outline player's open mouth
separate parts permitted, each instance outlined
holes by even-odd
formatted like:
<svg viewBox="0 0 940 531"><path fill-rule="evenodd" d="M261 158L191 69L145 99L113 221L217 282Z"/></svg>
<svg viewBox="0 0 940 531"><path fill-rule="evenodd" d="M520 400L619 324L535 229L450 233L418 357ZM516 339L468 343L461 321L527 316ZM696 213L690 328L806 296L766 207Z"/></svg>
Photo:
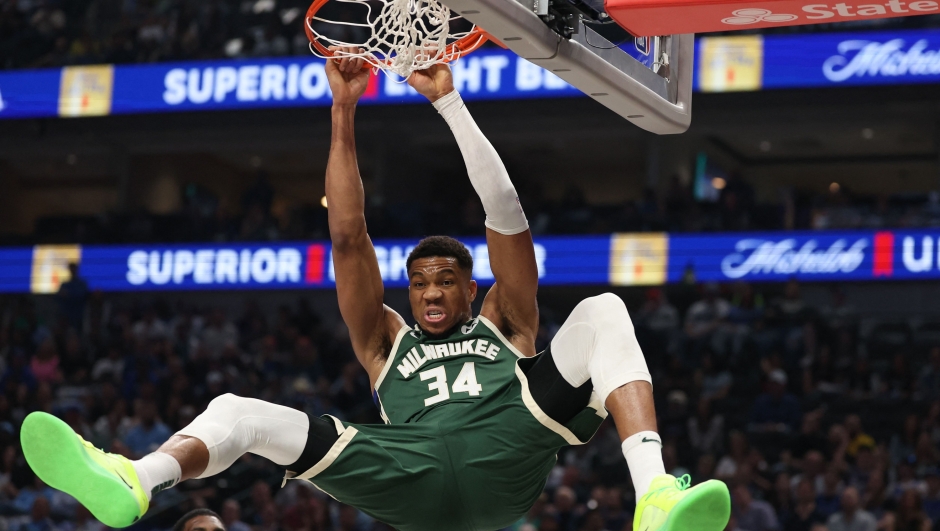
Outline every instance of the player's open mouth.
<svg viewBox="0 0 940 531"><path fill-rule="evenodd" d="M444 320L447 315L439 310L428 310L425 314L426 320L430 323L436 323L440 322Z"/></svg>

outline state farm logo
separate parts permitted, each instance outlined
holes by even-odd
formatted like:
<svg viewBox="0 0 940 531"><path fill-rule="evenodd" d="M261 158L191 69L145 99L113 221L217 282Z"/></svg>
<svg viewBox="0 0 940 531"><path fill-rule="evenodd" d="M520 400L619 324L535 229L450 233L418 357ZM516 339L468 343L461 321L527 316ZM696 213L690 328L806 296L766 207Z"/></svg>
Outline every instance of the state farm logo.
<svg viewBox="0 0 940 531"><path fill-rule="evenodd" d="M759 8L748 8L732 11L734 16L722 19L723 24L736 25L745 25L754 24L762 22L771 23L781 23L793 21L799 18L795 15L789 14L773 14L770 10Z"/></svg>

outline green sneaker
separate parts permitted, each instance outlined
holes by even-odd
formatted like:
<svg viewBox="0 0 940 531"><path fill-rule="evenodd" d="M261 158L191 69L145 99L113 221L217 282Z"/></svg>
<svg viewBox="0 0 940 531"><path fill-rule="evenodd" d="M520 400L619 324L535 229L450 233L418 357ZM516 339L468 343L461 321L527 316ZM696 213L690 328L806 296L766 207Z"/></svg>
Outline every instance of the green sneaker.
<svg viewBox="0 0 940 531"><path fill-rule="evenodd" d="M654 478L647 493L638 501L635 515L633 531L724 531L730 517L730 496L726 484L716 480L710 480L690 489L691 480L689 475L685 475L678 479L671 475L665 474Z"/></svg>
<svg viewBox="0 0 940 531"><path fill-rule="evenodd" d="M32 469L45 483L74 497L90 511L93 516L108 527L121 528L129 526L138 520L148 510L149 502L131 462L122 456L103 452L75 433L66 423L51 415L41 412L33 412L24 419L20 435L24 456Z"/></svg>

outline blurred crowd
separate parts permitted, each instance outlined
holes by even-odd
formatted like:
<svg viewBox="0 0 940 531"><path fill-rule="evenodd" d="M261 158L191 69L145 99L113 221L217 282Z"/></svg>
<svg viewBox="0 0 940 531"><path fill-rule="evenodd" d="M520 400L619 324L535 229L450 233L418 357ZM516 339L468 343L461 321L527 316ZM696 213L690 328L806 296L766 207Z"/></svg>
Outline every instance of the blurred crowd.
<svg viewBox="0 0 940 531"><path fill-rule="evenodd" d="M0 4L0 68L28 68L101 63L142 63L162 61L206 59L226 57L274 56L309 54L303 28L303 16L309 4L298 0L3 0Z"/></svg>
<svg viewBox="0 0 940 531"><path fill-rule="evenodd" d="M801 229L806 230L940 226L940 193L871 196L857 193L846 187L820 194L790 190L774 201L759 201L752 186L738 175L732 176L707 201L695 196L692 188L674 177L661 193L649 188L640 198L616 204L592 204L578 185L570 185L559 198L546 198L540 182L526 179L524 175L513 178L534 235L595 234L654 231L697 232ZM0 242L19 245L37 243L144 243L258 241L328 239L327 210L318 202L287 202L264 172L260 172L236 205L228 204L211 191L195 184L183 186L180 211L164 215L149 214L142 209L123 215L49 217L38 220L35 233L28 237L0 236ZM483 234L484 212L476 194L445 194L430 202L415 198L400 202L367 202L366 213L371 237L407 237L435 233L462 236Z"/></svg>
<svg viewBox="0 0 940 531"><path fill-rule="evenodd" d="M726 481L733 491L733 518L728 531L940 531L940 322L885 322L872 326L859 324L874 309L853 307L840 289L833 287L829 304L809 306L795 281L785 285L679 285L646 291L630 309L653 376L666 470L676 475L690 474L694 483L715 477ZM46 486L31 473L18 446L18 427L28 412L40 410L57 414L94 445L135 459L151 451L194 418L212 398L230 392L358 422L379 422L365 373L355 361L343 323L324 319L306 297L268 311L247 295L242 309L160 300L144 303L83 291L80 278L64 284L59 296L11 296L0 301L0 531L97 531L102 528L73 499ZM167 529L186 510L205 506L218 511L231 531L363 531L387 529L351 507L343 506L305 482L293 481L281 489L282 470L261 458L248 455L219 477L187 482L156 497L148 517L137 529ZM512 531L630 531L635 498L615 428L606 422L590 444L563 450L542 497ZM544 291L537 348L544 348L565 317L555 312L552 291Z"/></svg>

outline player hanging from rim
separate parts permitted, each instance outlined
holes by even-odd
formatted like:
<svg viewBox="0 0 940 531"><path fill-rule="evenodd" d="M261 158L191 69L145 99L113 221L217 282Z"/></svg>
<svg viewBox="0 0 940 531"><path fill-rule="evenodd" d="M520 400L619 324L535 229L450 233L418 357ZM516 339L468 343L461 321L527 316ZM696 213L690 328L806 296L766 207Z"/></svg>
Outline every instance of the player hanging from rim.
<svg viewBox="0 0 940 531"><path fill-rule="evenodd" d="M34 412L24 420L21 435L24 453L31 467L45 482L74 496L108 527L126 527L143 516L153 495L186 479L210 477L225 470L246 452L262 456L286 468L285 479L307 479L329 494L402 531L492 531L516 522L540 495L560 447L587 442L609 412L613 415L638 499L633 531L721 531L729 520L730 504L726 486L714 480L689 489L689 480L665 474L655 416L650 375L623 301L610 293L586 299L574 309L545 352L536 356L534 341L538 326L536 262L531 234L513 186L498 155L479 130L453 86L450 69L444 64L412 74L408 83L432 102L454 132L472 184L484 204L490 265L496 281L486 294L479 317L472 317L471 304L477 294L469 251L454 239L436 235L422 240L408 257L409 297L416 326L410 329L400 315L383 303L383 287L376 256L365 226L363 186L358 172L353 124L356 105L370 79L360 59L328 60L327 72L333 95L333 138L325 180L339 306L357 356L366 369L385 425L356 425L329 416L314 417L287 407L227 394L214 399L200 416L151 454L135 462L97 450L52 415Z"/></svg>

